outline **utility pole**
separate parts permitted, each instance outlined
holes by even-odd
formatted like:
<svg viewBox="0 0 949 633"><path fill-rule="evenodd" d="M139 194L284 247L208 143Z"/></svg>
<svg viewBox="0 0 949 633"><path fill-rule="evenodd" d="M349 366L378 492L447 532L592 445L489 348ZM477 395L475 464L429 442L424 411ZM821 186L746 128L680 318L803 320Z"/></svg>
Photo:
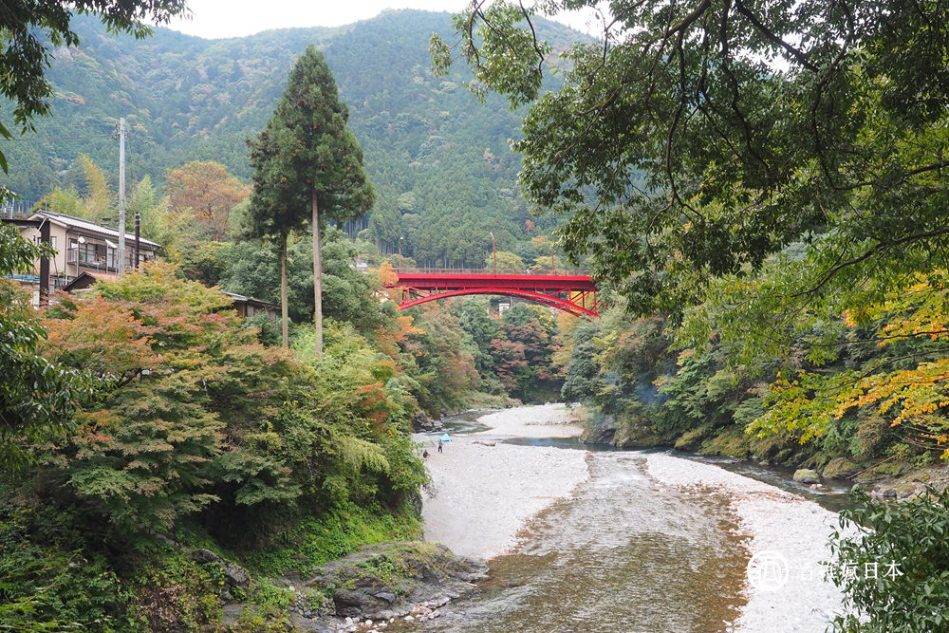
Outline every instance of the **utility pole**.
<svg viewBox="0 0 949 633"><path fill-rule="evenodd" d="M118 203L119 207L118 220L118 238L116 258L116 273L119 278L124 274L125 268L125 237L126 233L125 182L125 150L126 140L125 117L119 118L119 186Z"/></svg>
<svg viewBox="0 0 949 633"><path fill-rule="evenodd" d="M50 284L50 261L48 256L44 253L40 259L39 307L47 307L49 302ZM51 239L50 223L47 217L42 218L40 228L40 240L44 247L50 247Z"/></svg>

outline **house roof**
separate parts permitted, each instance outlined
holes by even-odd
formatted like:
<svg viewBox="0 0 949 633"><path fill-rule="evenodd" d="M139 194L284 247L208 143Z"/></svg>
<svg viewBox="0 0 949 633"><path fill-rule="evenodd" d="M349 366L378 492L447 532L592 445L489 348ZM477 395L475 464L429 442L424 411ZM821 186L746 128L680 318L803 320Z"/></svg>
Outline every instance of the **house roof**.
<svg viewBox="0 0 949 633"><path fill-rule="evenodd" d="M12 274L4 276L5 279L26 283L38 284L40 280L40 276L33 274Z"/></svg>
<svg viewBox="0 0 949 633"><path fill-rule="evenodd" d="M236 302L242 302L261 307L272 309L277 309L277 305L251 297L228 291L221 291L226 295L232 298Z"/></svg>
<svg viewBox="0 0 949 633"><path fill-rule="evenodd" d="M30 220L46 218L53 222L69 228L75 228L102 235L118 238L119 232L113 229L105 227L90 221L63 214L56 213L47 211L43 211L30 216ZM157 249L161 246L155 242L143 238L139 238L141 243ZM127 242L134 241L134 234L126 233L125 237Z"/></svg>
<svg viewBox="0 0 949 633"><path fill-rule="evenodd" d="M87 288L96 283L97 277L88 272L84 271L62 288L65 292L73 292L73 291Z"/></svg>

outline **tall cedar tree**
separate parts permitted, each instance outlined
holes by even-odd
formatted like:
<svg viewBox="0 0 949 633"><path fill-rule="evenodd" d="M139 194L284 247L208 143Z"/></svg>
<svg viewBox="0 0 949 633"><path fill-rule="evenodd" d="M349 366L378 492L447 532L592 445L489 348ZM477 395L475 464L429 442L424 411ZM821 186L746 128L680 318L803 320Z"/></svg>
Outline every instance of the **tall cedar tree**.
<svg viewBox="0 0 949 633"><path fill-rule="evenodd" d="M253 181L254 185L250 209L249 233L255 237L275 239L279 255L281 317L281 333L283 346L288 348L288 293L287 270L287 244L290 232L302 222L297 210L280 199L277 186L281 178L279 168L275 166L276 147L277 141L272 125L268 125L255 140L250 142L251 152L250 160L254 171Z"/></svg>
<svg viewBox="0 0 949 633"><path fill-rule="evenodd" d="M320 248L320 215L338 221L355 217L368 210L373 202L373 192L363 169L363 154L356 139L347 126L348 110L340 101L336 84L322 54L310 46L296 63L291 72L287 88L266 128L252 146L255 191L252 203L251 220L255 234L275 237L280 251L282 322L283 342L287 345L287 304L286 255L287 239L291 231L304 227L309 218L313 244L315 348L318 354L322 352L322 270Z"/></svg>

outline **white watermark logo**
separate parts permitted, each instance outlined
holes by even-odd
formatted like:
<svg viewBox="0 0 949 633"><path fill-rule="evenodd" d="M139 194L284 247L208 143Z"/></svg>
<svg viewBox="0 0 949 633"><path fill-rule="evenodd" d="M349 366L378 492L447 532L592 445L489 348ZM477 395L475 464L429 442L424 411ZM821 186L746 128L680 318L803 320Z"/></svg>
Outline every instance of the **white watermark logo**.
<svg viewBox="0 0 949 633"><path fill-rule="evenodd" d="M863 580L894 581L904 574L897 561L869 561L860 566L853 564L845 564L828 572L828 562L816 560L803 562L796 559L793 567L782 552L772 550L763 550L754 554L748 564L747 571L747 581L752 588L763 593L772 593L783 589L790 580L809 584L833 579L836 584L842 582L847 584Z"/></svg>
<svg viewBox="0 0 949 633"><path fill-rule="evenodd" d="M764 550L754 554L748 565L748 580L752 587L762 592L775 592L780 590L786 585L789 578L790 566L784 555L774 550Z"/></svg>

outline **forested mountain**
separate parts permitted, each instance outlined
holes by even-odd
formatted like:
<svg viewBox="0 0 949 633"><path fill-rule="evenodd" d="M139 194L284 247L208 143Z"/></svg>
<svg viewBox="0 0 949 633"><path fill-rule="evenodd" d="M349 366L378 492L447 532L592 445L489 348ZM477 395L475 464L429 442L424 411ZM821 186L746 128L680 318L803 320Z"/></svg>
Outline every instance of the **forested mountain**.
<svg viewBox="0 0 949 633"><path fill-rule="evenodd" d="M292 62L311 43L323 50L351 112L351 125L361 141L378 200L371 214L372 236L384 251L402 251L422 264L479 265L490 248L492 230L501 249L530 237L527 206L517 192L518 157L509 149L509 140L519 135L520 117L497 95L489 95L483 104L465 88L471 73L460 65L446 77L432 77L427 41L433 32L452 38L450 14L391 10L373 19L338 28L306 28L271 31L243 38L207 40L159 28L145 40L109 34L97 19L79 16L74 22L81 46L58 49L48 75L56 89L52 116L36 120L36 131L6 145L12 170L1 181L29 202L41 197L54 186L74 183L76 155L86 153L113 174L118 152L114 133L118 117L126 116L130 129L128 158L130 182L147 175L160 184L167 169L189 160L217 160L247 181L250 176L246 139L260 131L284 87ZM555 23L544 22L541 30L558 47L583 36Z"/></svg>

